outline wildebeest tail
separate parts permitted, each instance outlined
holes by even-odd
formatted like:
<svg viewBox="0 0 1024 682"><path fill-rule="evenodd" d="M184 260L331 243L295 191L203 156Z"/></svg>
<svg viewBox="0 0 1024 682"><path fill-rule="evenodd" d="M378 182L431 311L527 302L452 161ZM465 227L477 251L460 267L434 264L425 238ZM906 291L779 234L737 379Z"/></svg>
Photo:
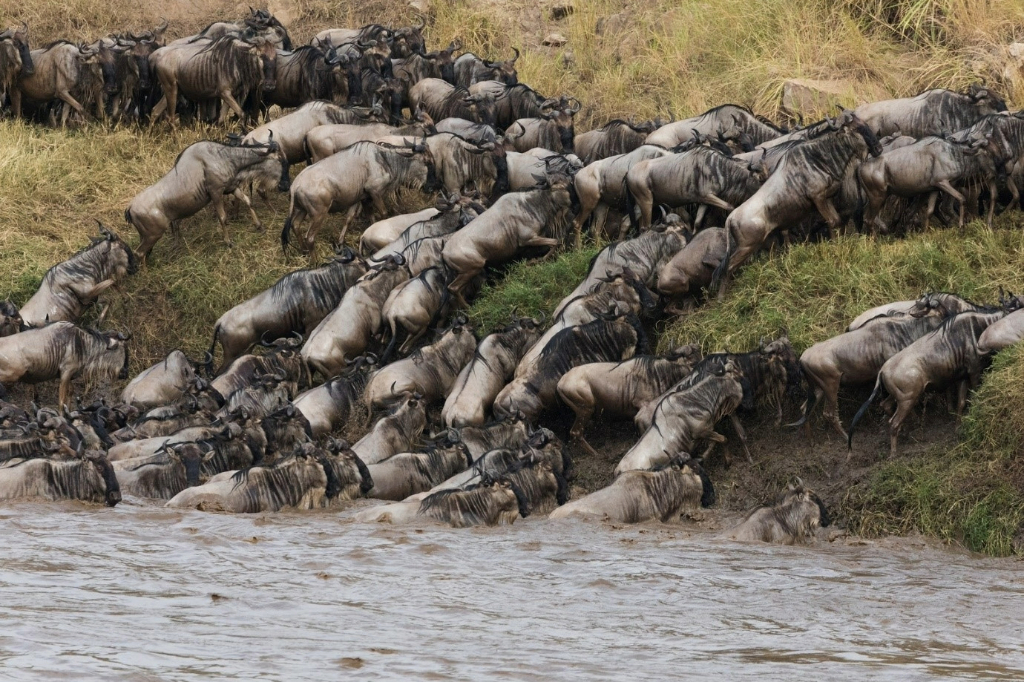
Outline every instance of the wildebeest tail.
<svg viewBox="0 0 1024 682"><path fill-rule="evenodd" d="M293 211L290 210L283 227L281 237L282 250L286 255L289 242L289 236L293 226Z"/></svg>
<svg viewBox="0 0 1024 682"><path fill-rule="evenodd" d="M716 501L716 493L710 478L701 464L695 461L688 462L690 467L694 469L700 479L702 486L701 507L706 508L713 506Z"/></svg>
<svg viewBox="0 0 1024 682"><path fill-rule="evenodd" d="M630 222L631 230L639 233L639 220L636 209L637 206L635 198L629 189L625 174L622 181L622 191L625 198L626 208L626 212Z"/></svg>
<svg viewBox="0 0 1024 682"><path fill-rule="evenodd" d="M803 408L803 412L800 418L795 422L785 425L788 427L799 427L806 423L814 406L816 399L814 388L808 380L804 377L801 378L806 384L807 388L806 397Z"/></svg>
<svg viewBox="0 0 1024 682"><path fill-rule="evenodd" d="M214 356L215 349L221 328L219 322L215 327L210 347L207 353L206 362L204 363L207 368L208 373L212 373Z"/></svg>
<svg viewBox="0 0 1024 682"><path fill-rule="evenodd" d="M876 380L876 384L871 394L865 403L863 404L855 415L850 425L848 435L848 449L852 449L852 440L855 428L857 424L872 403L884 388L881 371Z"/></svg>
<svg viewBox="0 0 1024 682"><path fill-rule="evenodd" d="M351 453L354 459L361 478L360 491L364 496L375 486L371 475L366 465L358 455Z"/></svg>

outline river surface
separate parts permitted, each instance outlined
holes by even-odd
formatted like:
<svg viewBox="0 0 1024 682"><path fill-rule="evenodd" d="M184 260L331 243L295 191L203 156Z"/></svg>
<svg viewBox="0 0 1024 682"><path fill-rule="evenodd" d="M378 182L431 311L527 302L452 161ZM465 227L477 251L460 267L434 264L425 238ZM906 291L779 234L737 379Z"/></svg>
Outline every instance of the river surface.
<svg viewBox="0 0 1024 682"><path fill-rule="evenodd" d="M462 679L555 680L600 679L843 680L1024 679L1024 565L911 543L828 544L787 547L736 544L674 526L615 527L599 523L526 519L510 527L464 530L355 524L336 512L229 515L165 510L126 502L112 510L75 504L22 503L0 506L0 680L217 680Z"/></svg>

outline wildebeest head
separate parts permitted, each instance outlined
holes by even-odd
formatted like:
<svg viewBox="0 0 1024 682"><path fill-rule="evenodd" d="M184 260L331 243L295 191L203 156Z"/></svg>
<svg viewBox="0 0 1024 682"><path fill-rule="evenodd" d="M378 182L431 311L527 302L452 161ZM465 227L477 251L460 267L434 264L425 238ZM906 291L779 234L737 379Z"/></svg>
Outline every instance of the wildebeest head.
<svg viewBox="0 0 1024 682"><path fill-rule="evenodd" d="M759 346L760 353L767 358L770 372L777 379L783 380L791 384L799 379L801 371L797 356L791 344L786 330L782 330L778 338L770 342L762 341Z"/></svg>
<svg viewBox="0 0 1024 682"><path fill-rule="evenodd" d="M83 64L94 64L98 66L102 75L104 93L109 94L116 92L118 86L116 78L115 61L118 54L125 52L129 48L119 45L115 41L101 40L90 46L80 44L79 49Z"/></svg>
<svg viewBox="0 0 1024 682"><path fill-rule="evenodd" d="M494 96L488 93L467 94L463 100L463 104L469 108L470 120L479 123L494 126L496 118L496 105Z"/></svg>
<svg viewBox="0 0 1024 682"><path fill-rule="evenodd" d="M118 481L112 467L104 453L97 451L90 451L85 453L84 458L85 463L92 468L98 478L102 482L105 504L110 507L115 506L122 498Z"/></svg>
<svg viewBox="0 0 1024 682"><path fill-rule="evenodd" d="M22 26L16 29L10 29L0 34L0 48L4 47L2 43L9 42L15 54L11 55L17 60L21 75L26 76L34 73L34 65L31 54L28 38L28 29L27 24L22 24Z"/></svg>
<svg viewBox="0 0 1024 682"><path fill-rule="evenodd" d="M424 57L434 62L437 65L441 78L447 82L455 84L454 57L454 52L461 49L461 41L455 40L449 44L448 48L426 54Z"/></svg>
<svg viewBox="0 0 1024 682"><path fill-rule="evenodd" d="M701 507L706 508L713 506L716 501L716 493L711 480L699 461L695 459L690 459L679 464L680 468L688 468L700 478L702 486Z"/></svg>
<svg viewBox="0 0 1024 682"><path fill-rule="evenodd" d="M414 54L424 54L425 50L425 42L421 32L427 23L421 16L420 24L416 26L401 27L393 30L391 48L393 55L400 58L404 58Z"/></svg>
<svg viewBox="0 0 1024 682"><path fill-rule="evenodd" d="M868 153L875 157L879 156L883 152L882 147L877 137L870 128L851 110L844 110L838 115L827 122L827 130L834 131L851 137L858 136L862 139L867 148Z"/></svg>
<svg viewBox="0 0 1024 682"><path fill-rule="evenodd" d="M137 273L139 266L138 258L131 247L113 231L104 225L101 221L97 220L101 236L92 239L93 244L106 243L108 247L107 256L108 260L107 264L111 272L116 273L120 276L124 274L131 275Z"/></svg>
<svg viewBox="0 0 1024 682"><path fill-rule="evenodd" d="M248 48L249 52L257 58L261 67L262 79L261 87L263 91L272 91L276 89L277 61L277 48L273 41L263 36L256 36L242 41Z"/></svg>
<svg viewBox="0 0 1024 682"><path fill-rule="evenodd" d="M817 527L827 527L832 523L826 507L818 495L812 490L804 487L798 478L798 483L794 485L789 485L778 506L789 509L791 513L795 512L809 521L809 525L812 530Z"/></svg>
<svg viewBox="0 0 1024 682"><path fill-rule="evenodd" d="M983 85L976 84L972 84L964 94L977 108L982 115L1007 111L1005 101L998 95Z"/></svg>
<svg viewBox="0 0 1024 682"><path fill-rule="evenodd" d="M139 81L138 86L141 91L147 92L151 89L153 80L152 69L149 59L153 52L161 46L157 40L152 38L138 37L130 34L131 44L128 54L134 63ZM146 35L152 35L151 31Z"/></svg>
<svg viewBox="0 0 1024 682"><path fill-rule="evenodd" d="M24 324L17 307L10 300L0 301L0 337L10 336L19 333L22 329Z"/></svg>
<svg viewBox="0 0 1024 682"><path fill-rule="evenodd" d="M556 125L563 153L571 153L574 149L574 116L580 110L581 105L577 99L563 96L558 100L547 100L541 106L541 118L552 122Z"/></svg>
<svg viewBox="0 0 1024 682"><path fill-rule="evenodd" d="M204 453L198 444L193 442L165 446L168 455L177 460L181 463L185 471L186 479L186 486L191 487L200 485L201 481L201 467L204 457Z"/></svg>
<svg viewBox="0 0 1024 682"><path fill-rule="evenodd" d="M514 56L511 59L503 61L494 61L482 60L485 67L490 70L490 74L485 78L479 80L495 80L503 83L508 86L513 86L518 83L518 79L515 64L520 56L519 48L513 47Z"/></svg>

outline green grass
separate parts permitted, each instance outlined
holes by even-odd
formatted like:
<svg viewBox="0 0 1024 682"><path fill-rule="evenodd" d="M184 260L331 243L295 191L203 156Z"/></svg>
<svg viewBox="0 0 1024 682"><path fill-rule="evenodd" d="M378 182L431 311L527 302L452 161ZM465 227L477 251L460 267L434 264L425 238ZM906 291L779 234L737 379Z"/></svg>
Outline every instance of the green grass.
<svg viewBox="0 0 1024 682"><path fill-rule="evenodd" d="M590 261L597 254L598 248L585 248L581 250L564 252L556 258L540 262L532 261L522 261L511 266L498 283L486 285L471 307L470 317L476 328L483 331L506 324L511 316L525 316L536 317L542 314L549 316L559 301L576 287L586 274Z"/></svg>

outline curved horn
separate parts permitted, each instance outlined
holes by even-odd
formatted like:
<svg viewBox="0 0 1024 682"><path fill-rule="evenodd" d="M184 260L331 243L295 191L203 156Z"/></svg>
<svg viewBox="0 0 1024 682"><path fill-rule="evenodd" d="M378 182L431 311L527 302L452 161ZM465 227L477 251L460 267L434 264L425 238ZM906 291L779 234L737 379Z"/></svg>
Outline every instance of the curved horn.
<svg viewBox="0 0 1024 682"><path fill-rule="evenodd" d="M518 48L514 47L512 47L512 49L515 55L513 59L511 60L511 64L515 64L518 59L520 58L521 54Z"/></svg>

